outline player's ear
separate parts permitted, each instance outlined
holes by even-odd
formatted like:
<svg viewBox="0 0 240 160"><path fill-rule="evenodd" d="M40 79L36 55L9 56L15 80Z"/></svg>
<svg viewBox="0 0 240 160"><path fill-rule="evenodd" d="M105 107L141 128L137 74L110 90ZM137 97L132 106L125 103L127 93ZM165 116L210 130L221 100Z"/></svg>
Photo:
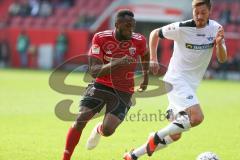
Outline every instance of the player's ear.
<svg viewBox="0 0 240 160"><path fill-rule="evenodd" d="M116 21L115 23L115 28L118 28L118 24L119 25Z"/></svg>

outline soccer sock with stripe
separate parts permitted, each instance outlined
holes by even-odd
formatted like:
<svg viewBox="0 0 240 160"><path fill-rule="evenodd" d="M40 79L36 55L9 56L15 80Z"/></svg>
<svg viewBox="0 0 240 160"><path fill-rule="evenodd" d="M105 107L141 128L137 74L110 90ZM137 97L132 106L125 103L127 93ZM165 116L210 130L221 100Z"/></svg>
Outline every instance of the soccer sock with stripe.
<svg viewBox="0 0 240 160"><path fill-rule="evenodd" d="M146 152L147 143L143 145L133 151L133 155L136 155L134 156L139 157L147 153ZM159 143L157 149L155 150L159 150L166 147L167 145L173 142L173 141L170 136L167 136L164 138L165 144Z"/></svg>
<svg viewBox="0 0 240 160"><path fill-rule="evenodd" d="M66 140L65 149L64 151L62 160L70 160L70 159L75 148L79 141L81 136L81 132L77 130L77 129L73 127L74 128L70 128L67 135Z"/></svg>

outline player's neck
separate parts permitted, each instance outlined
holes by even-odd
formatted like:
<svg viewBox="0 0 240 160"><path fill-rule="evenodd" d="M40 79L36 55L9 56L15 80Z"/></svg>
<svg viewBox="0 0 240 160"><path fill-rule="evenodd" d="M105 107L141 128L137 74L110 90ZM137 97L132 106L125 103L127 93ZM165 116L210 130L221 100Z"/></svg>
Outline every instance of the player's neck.
<svg viewBox="0 0 240 160"><path fill-rule="evenodd" d="M196 24L196 28L199 29L204 28L209 24L209 20L203 25L198 25L195 23Z"/></svg>
<svg viewBox="0 0 240 160"><path fill-rule="evenodd" d="M129 39L127 39L121 35L118 31L115 31L115 38L119 41L127 41Z"/></svg>

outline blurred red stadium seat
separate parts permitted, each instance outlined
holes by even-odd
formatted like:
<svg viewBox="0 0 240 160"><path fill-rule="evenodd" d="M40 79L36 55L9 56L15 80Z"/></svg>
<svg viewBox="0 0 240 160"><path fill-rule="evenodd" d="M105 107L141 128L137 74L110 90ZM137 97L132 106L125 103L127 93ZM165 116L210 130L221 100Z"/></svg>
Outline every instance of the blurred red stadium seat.
<svg viewBox="0 0 240 160"><path fill-rule="evenodd" d="M234 54L236 54L238 46L239 45L237 40L235 39L227 39L226 42L228 52L228 56L233 57Z"/></svg>
<svg viewBox="0 0 240 160"><path fill-rule="evenodd" d="M35 18L34 21L33 27L36 28L44 28L44 26L46 23L46 18L38 17L39 18Z"/></svg>
<svg viewBox="0 0 240 160"><path fill-rule="evenodd" d="M65 16L67 11L69 10L61 8L56 8L54 14L54 15L59 16Z"/></svg>
<svg viewBox="0 0 240 160"><path fill-rule="evenodd" d="M235 1L234 1L230 3L231 10L233 13L237 13L239 11L240 7L240 6L239 2Z"/></svg>
<svg viewBox="0 0 240 160"><path fill-rule="evenodd" d="M74 7L74 8L69 9L67 15L69 17L77 17L79 15L80 11L78 8Z"/></svg>
<svg viewBox="0 0 240 160"><path fill-rule="evenodd" d="M236 32L236 25L234 24L228 24L226 25L225 26L225 31L228 32Z"/></svg>
<svg viewBox="0 0 240 160"><path fill-rule="evenodd" d="M238 25L237 28L237 33L240 34L240 25ZM240 44L240 43L239 42L239 44Z"/></svg>
<svg viewBox="0 0 240 160"><path fill-rule="evenodd" d="M59 20L58 18L57 25L58 26L66 27L68 24L68 18L60 18Z"/></svg>
<svg viewBox="0 0 240 160"><path fill-rule="evenodd" d="M10 26L13 27L18 27L22 25L23 21L22 17L16 16L18 17L15 17L11 18L10 22Z"/></svg>
<svg viewBox="0 0 240 160"><path fill-rule="evenodd" d="M50 16L52 17L48 17L46 20L46 25L45 23L46 27L51 27L49 28L56 27L57 21L56 17L54 16Z"/></svg>
<svg viewBox="0 0 240 160"><path fill-rule="evenodd" d="M34 22L34 18L32 17L26 17L28 18L23 18L23 24L22 25L26 28L31 27L32 26Z"/></svg>

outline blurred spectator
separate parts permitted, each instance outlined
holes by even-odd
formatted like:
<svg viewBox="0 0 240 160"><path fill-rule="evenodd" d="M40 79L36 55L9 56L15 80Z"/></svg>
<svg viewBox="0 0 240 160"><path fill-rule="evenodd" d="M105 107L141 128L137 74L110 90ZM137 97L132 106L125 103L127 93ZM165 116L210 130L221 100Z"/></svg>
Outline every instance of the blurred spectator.
<svg viewBox="0 0 240 160"><path fill-rule="evenodd" d="M221 64L215 59L214 58L209 66L208 70L205 75L205 78L208 78L213 79L211 78L225 79L234 78L237 74L240 79L240 48L236 54L234 54L234 57L228 57L228 58L227 62Z"/></svg>
<svg viewBox="0 0 240 160"><path fill-rule="evenodd" d="M16 16L20 14L20 10L21 6L20 5L19 0L15 0L9 7L8 9L9 15L14 16Z"/></svg>
<svg viewBox="0 0 240 160"><path fill-rule="evenodd" d="M240 18L239 14L240 16L240 11L238 11L237 15L238 15L236 19L237 26L240 27Z"/></svg>
<svg viewBox="0 0 240 160"><path fill-rule="evenodd" d="M7 42L6 38L1 38L0 43L0 67L5 67L9 66L10 54L10 50L8 40Z"/></svg>
<svg viewBox="0 0 240 160"><path fill-rule="evenodd" d="M46 17L50 16L52 14L53 10L52 6L51 5L47 0L43 0L40 5L39 16Z"/></svg>
<svg viewBox="0 0 240 160"><path fill-rule="evenodd" d="M209 67L206 76L205 74L206 78L217 78L217 77L221 79L226 79L227 75L226 72L229 67L229 63L227 62L223 63L219 63L217 59L216 59L212 60L212 61ZM228 60L229 62L229 59Z"/></svg>
<svg viewBox="0 0 240 160"><path fill-rule="evenodd" d="M9 21L9 17L7 15L3 15L0 19L0 28L4 28L8 27Z"/></svg>
<svg viewBox="0 0 240 160"><path fill-rule="evenodd" d="M73 7L75 2L75 0L51 0L51 2L54 8L66 8Z"/></svg>
<svg viewBox="0 0 240 160"><path fill-rule="evenodd" d="M31 12L31 8L28 2L28 0L23 0L20 6L20 8L19 15L23 17L30 16Z"/></svg>
<svg viewBox="0 0 240 160"><path fill-rule="evenodd" d="M239 48L233 59L232 63L234 67L234 70L238 72L240 72L240 50Z"/></svg>
<svg viewBox="0 0 240 160"><path fill-rule="evenodd" d="M29 46L30 43L28 35L27 35L25 30L22 30L19 35L17 41L17 50L20 56L21 67L27 67L28 61L28 52L27 54Z"/></svg>
<svg viewBox="0 0 240 160"><path fill-rule="evenodd" d="M87 20L86 17L88 16L83 13L79 13L78 17L74 25L75 28L84 28Z"/></svg>
<svg viewBox="0 0 240 160"><path fill-rule="evenodd" d="M68 47L68 39L66 33L64 29L61 29L58 36L57 35L55 50L56 51L55 54L54 58L55 60L55 65L57 65L61 64L64 60L64 55L66 54Z"/></svg>
<svg viewBox="0 0 240 160"><path fill-rule="evenodd" d="M227 24L231 22L231 9L229 4L226 4L224 8L223 9L223 10L220 15L220 23L223 25Z"/></svg>
<svg viewBox="0 0 240 160"><path fill-rule="evenodd" d="M87 28L91 26L96 19L96 16L92 13L87 13L89 14L85 13L79 13L78 19L77 20L75 24L74 25L75 28Z"/></svg>
<svg viewBox="0 0 240 160"><path fill-rule="evenodd" d="M31 8L31 16L37 16L39 14L40 4L39 0L29 0L29 4Z"/></svg>
<svg viewBox="0 0 240 160"><path fill-rule="evenodd" d="M90 27L94 22L96 20L96 16L93 12L89 12L87 16L86 17L86 27Z"/></svg>

